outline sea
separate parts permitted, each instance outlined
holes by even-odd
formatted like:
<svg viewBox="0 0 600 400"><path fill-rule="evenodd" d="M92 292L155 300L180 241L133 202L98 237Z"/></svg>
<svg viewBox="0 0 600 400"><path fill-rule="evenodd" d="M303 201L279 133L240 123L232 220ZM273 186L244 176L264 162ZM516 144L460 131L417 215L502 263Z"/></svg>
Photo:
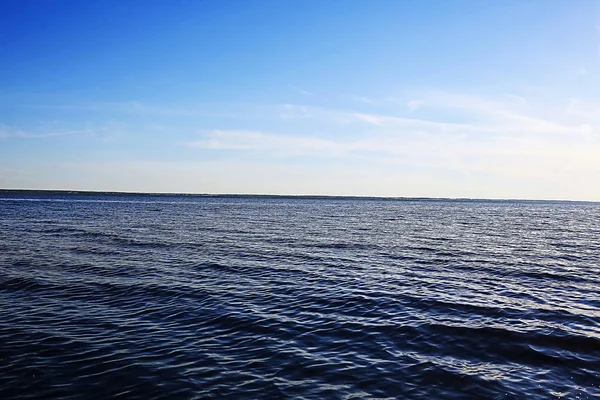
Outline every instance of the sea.
<svg viewBox="0 0 600 400"><path fill-rule="evenodd" d="M4 191L0 195L0 399L222 399L600 399L600 204L583 202L303 197L160 195Z"/></svg>

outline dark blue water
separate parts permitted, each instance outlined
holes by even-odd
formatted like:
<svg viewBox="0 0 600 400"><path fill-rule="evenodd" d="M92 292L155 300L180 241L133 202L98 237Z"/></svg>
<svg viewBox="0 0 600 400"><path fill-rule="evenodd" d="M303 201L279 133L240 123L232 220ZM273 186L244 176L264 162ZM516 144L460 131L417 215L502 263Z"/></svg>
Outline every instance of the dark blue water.
<svg viewBox="0 0 600 400"><path fill-rule="evenodd" d="M600 203L461 201L387 201L383 200L42 195L4 194L0 196L0 399L55 398L79 399L117 397L137 399L170 398L311 398L320 399L397 398L586 399L600 396Z"/></svg>

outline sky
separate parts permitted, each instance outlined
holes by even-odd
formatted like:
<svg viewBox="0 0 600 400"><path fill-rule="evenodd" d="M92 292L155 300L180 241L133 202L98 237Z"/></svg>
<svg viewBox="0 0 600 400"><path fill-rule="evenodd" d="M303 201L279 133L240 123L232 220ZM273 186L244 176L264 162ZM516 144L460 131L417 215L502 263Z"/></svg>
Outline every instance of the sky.
<svg viewBox="0 0 600 400"><path fill-rule="evenodd" d="M563 199L600 201L600 0L192 0L66 1L0 0L0 188L55 189L147 192L285 194L524 199Z"/></svg>

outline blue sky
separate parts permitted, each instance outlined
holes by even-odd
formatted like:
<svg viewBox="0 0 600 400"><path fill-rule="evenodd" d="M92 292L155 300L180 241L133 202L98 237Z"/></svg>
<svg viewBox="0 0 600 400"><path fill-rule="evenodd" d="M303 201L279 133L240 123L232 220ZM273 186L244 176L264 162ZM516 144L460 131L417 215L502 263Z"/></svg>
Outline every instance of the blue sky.
<svg viewBox="0 0 600 400"><path fill-rule="evenodd" d="M458 0L392 1L380 0L184 1L52 1L2 0L0 8L0 187L168 192L310 194L600 200L600 10L599 0Z"/></svg>

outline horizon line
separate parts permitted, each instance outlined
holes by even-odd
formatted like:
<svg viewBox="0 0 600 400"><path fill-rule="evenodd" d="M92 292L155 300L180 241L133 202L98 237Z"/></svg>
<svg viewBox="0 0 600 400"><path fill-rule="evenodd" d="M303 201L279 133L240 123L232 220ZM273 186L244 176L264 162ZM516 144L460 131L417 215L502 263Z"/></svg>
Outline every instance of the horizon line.
<svg viewBox="0 0 600 400"><path fill-rule="evenodd" d="M501 198L481 198L459 197L397 196L341 195L315 194L274 194L252 193L206 193L184 192L150 192L128 191L87 190L69 189L33 189L11 188L0 188L0 194L55 194L78 195L102 195L125 196L143 196L154 197L161 196L194 197L235 198L271 198L306 199L369 200L404 201L479 201L502 202L558 202L581 203L600 203L600 201L588 200L552 199Z"/></svg>

